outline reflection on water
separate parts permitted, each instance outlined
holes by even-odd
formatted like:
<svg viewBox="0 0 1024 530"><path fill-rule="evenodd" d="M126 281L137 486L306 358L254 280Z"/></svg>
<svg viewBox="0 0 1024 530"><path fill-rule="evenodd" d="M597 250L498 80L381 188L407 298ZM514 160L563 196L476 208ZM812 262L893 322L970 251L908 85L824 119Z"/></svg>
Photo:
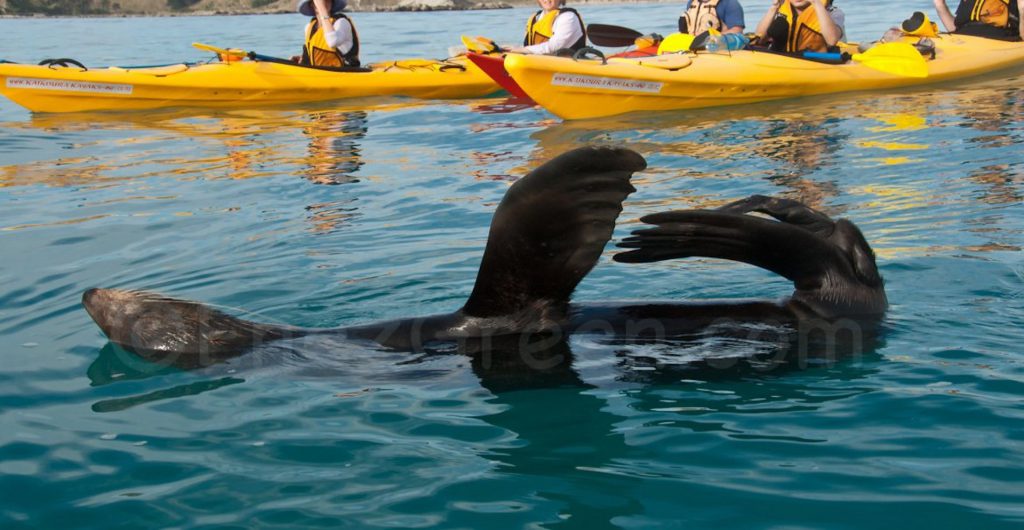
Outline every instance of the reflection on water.
<svg viewBox="0 0 1024 530"><path fill-rule="evenodd" d="M130 526L269 525L502 527L649 527L684 514L695 526L749 528L771 521L790 527L843 527L863 513L878 514L879 526L898 526L911 511L920 526L1019 527L1021 445L1007 425L1020 420L1019 323L1024 315L1020 249L1024 247L1020 78L892 93L850 94L750 106L561 123L542 110L501 108L502 100L223 111L37 116L0 125L0 305L5 366L0 371L0 423L11 426L0 446L0 489L14 493L13 515L53 528L74 520L100 527L113 516ZM307 326L343 325L457 309L471 290L491 211L512 178L583 142L629 146L646 156L651 168L637 176L614 239L622 238L646 214L672 208L711 207L758 192L795 197L858 222L878 253L892 303L882 334L836 355L797 355L785 334L693 337L649 344L578 336L545 352L566 362L539 374L522 371L509 359L437 354L409 355L328 341L299 350L282 346L236 364L189 372L157 367L107 345L80 307L80 292L92 286L143 287L259 312L266 319ZM577 301L769 298L791 289L787 281L735 264L689 259L636 268L610 262L611 247L577 292Z"/></svg>
<svg viewBox="0 0 1024 530"><path fill-rule="evenodd" d="M368 128L368 114L363 111L324 111L312 113L307 116L308 123L303 129L303 133L308 137L309 149L307 160L308 166L305 178L312 183L334 185L360 182L355 175L363 164L360 158L360 141L366 136ZM340 201L322 202L309 205L305 209L310 212L309 221L314 232L322 233L332 231L355 215L355 198L351 197Z"/></svg>
<svg viewBox="0 0 1024 530"><path fill-rule="evenodd" d="M838 195L838 182L807 178L809 174L821 171L829 171L837 163L836 154L850 136L838 130L836 121L772 120L766 124L766 131L754 137L760 140L759 154L782 165L782 172L768 178L772 183L791 191L780 194L804 203L816 209L825 209L830 200ZM829 214L837 214L842 212L833 211Z"/></svg>
<svg viewBox="0 0 1024 530"><path fill-rule="evenodd" d="M1005 204L1020 203L1024 198L1024 169L1019 161L1015 164L1002 164L990 165L971 171L969 178L982 185L982 191L979 200L991 204Z"/></svg>
<svg viewBox="0 0 1024 530"><path fill-rule="evenodd" d="M1005 153L1024 139L1019 119L1023 89L995 82L948 91L919 91L881 96L856 94L686 112L623 116L546 125L530 134L537 144L526 165L515 169L522 172L579 143L606 143L633 147L652 161L650 169L638 178L640 193L630 199L642 201L645 208L714 207L728 200L729 196L703 196L691 187L680 188L677 196L651 200L642 196L644 186L682 179L722 179L733 181L757 178L783 189L758 190L800 200L833 215L843 215L847 208L838 199L849 192L901 200L882 200L872 203L880 214L889 209L895 214L945 201L945 192L953 193L964 185L951 181L944 187L934 180L944 166L983 186L965 191L977 195L982 202L997 204L1021 202L1023 158L1015 156L999 161L987 158L983 152L960 154L966 147L950 150L950 127L982 132L962 140L977 147ZM881 176L867 186L848 176L854 172L869 172ZM898 171L916 178L896 180L885 177Z"/></svg>
<svg viewBox="0 0 1024 530"><path fill-rule="evenodd" d="M275 175L274 166L309 163L309 180L335 184L332 179L351 180L341 175L355 173L362 164L359 159L359 141L367 135L368 109L385 112L415 109L427 104L419 101L396 103L320 106L307 109L246 109L234 111L183 109L152 112L123 112L59 114L33 114L30 121L0 124L41 145L60 144L71 152L91 152L87 155L0 165L0 187L39 184L55 186L87 184L114 177L139 165L156 167L152 172L133 170L132 175L137 177L164 176L245 179ZM301 155L287 149L301 136L309 137L309 152ZM331 167L323 156L334 158Z"/></svg>
<svg viewBox="0 0 1024 530"><path fill-rule="evenodd" d="M308 115L309 122L302 132L309 137L309 171L306 179L318 184L341 184L359 181L354 175L364 163L360 159L360 148L359 141L365 137L367 132L367 113L362 111L340 112L324 111Z"/></svg>

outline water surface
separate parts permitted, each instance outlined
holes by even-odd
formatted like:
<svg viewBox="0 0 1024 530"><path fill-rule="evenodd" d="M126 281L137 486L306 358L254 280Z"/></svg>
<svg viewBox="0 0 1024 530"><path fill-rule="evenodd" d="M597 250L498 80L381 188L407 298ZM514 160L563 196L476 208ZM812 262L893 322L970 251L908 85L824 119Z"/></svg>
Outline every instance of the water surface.
<svg viewBox="0 0 1024 530"><path fill-rule="evenodd" d="M502 113L502 99L442 102L372 101L278 109L35 116L0 99L0 523L6 527L438 527L495 528L556 527L1018 528L1024 519L1024 359L1020 346L1024 307L1024 154L1024 78L1016 73L980 81L890 93L852 94L730 108L563 123L539 108ZM95 286L145 288L254 313L264 320L307 326L335 326L454 310L470 293L494 207L512 181L552 156L588 142L630 147L648 158L614 236L620 240L647 212L716 205L754 193L788 196L857 222L875 248L892 306L877 342L847 358L771 371L715 369L692 361L763 345L707 342L665 347L616 347L584 337L570 343L581 386L497 390L458 355L415 358L338 345L317 358L265 357L197 372L160 369L110 347L78 303L83 290ZM252 17L0 20L0 58L22 61L69 55L89 65L162 63L205 58L187 43L200 41L286 56L298 49L302 20L285 15ZM789 293L787 281L748 266L700 259L631 267L611 262L612 247L577 291L576 300L776 298ZM356 14L367 60L444 54L462 32L515 41L529 9L485 12ZM585 20L669 33L678 4L582 7ZM873 0L844 6L852 39L869 40L928 2L903 2L891 21L878 18L891 3ZM754 25L766 3L750 2L747 24Z"/></svg>

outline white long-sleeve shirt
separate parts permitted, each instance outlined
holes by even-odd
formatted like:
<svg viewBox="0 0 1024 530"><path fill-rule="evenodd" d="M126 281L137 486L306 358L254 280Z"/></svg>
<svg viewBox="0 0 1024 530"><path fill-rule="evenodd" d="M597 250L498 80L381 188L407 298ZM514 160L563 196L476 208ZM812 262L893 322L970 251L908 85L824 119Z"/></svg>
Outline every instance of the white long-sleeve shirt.
<svg viewBox="0 0 1024 530"><path fill-rule="evenodd" d="M563 48L568 48L583 36L583 32L576 15L571 12L561 12L556 18L552 26L552 37L547 42L524 47L527 52L533 54L552 54ZM535 20L543 15L543 13L536 15Z"/></svg>
<svg viewBox="0 0 1024 530"><path fill-rule="evenodd" d="M329 29L324 31L324 37L327 44L336 49L342 54L344 54L351 50L354 42L352 28L352 26L348 20L340 18L333 23L333 31Z"/></svg>

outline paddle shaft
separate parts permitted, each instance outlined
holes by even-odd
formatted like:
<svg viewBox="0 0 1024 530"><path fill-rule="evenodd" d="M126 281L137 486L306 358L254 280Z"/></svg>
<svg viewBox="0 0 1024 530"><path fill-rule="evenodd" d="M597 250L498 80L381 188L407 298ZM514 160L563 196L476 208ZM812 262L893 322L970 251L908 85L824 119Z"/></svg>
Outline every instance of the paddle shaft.
<svg viewBox="0 0 1024 530"><path fill-rule="evenodd" d="M307 68L341 72L361 73L370 72L371 69L362 67L352 66L331 67L300 64L288 59L264 55L254 52L237 49L225 49L210 45L196 42L191 45L196 48L201 50L208 51L221 55L228 55L236 57L247 57L252 60L293 66Z"/></svg>

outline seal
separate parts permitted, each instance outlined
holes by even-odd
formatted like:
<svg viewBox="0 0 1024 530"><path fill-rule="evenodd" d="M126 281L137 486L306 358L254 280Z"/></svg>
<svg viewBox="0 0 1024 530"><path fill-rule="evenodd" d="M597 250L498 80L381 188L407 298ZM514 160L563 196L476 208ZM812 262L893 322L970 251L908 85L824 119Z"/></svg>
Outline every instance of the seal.
<svg viewBox="0 0 1024 530"><path fill-rule="evenodd" d="M592 270L611 237L624 200L635 190L630 181L633 173L645 169L646 161L632 150L586 146L553 158L510 186L495 212L474 288L464 305L455 312L344 328L312 329L249 322L203 304L140 291L89 288L82 297L86 310L112 343L135 353L172 360L177 367L192 368L220 362L269 343L325 334L348 341L367 341L393 350L428 351L439 344L457 344L459 352L558 351L573 333L599 333L640 340L678 337L724 321L789 323L853 318L877 322L888 306L872 250L858 228L848 220L835 220L796 201L762 196L749 197L714 210L686 210L657 213L640 219L651 226L636 230L618 245L628 250L613 257L619 263L644 263L688 257L710 257L749 263L786 277L794 283L794 293L782 302L756 301L688 304L680 302L573 304L569 300L578 283Z"/></svg>

